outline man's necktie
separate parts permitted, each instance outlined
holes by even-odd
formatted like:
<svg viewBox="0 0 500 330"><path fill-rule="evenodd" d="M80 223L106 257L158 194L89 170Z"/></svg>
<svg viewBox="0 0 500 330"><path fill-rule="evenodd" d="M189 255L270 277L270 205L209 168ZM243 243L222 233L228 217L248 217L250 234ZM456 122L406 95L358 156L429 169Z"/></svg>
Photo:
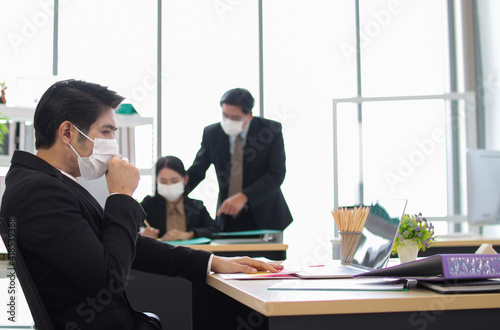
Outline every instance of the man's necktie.
<svg viewBox="0 0 500 330"><path fill-rule="evenodd" d="M242 191L243 185L243 140L241 136L242 135L238 135L236 139L234 144L232 157L231 162L231 167L229 185L229 191L228 198Z"/></svg>

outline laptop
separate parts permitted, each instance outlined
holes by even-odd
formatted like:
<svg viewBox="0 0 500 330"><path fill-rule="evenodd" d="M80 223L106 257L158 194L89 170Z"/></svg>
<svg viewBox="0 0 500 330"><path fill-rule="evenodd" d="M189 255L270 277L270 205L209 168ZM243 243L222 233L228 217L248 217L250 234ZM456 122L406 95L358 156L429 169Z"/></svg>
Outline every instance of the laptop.
<svg viewBox="0 0 500 330"><path fill-rule="evenodd" d="M389 199L387 200L377 200L371 207L368 215L357 246L355 250L352 264L348 265L339 265L320 267L312 267L307 270L296 272L296 275L301 278L349 278L362 273L386 267L392 252L393 245L397 234L400 223L406 207L407 199Z"/></svg>

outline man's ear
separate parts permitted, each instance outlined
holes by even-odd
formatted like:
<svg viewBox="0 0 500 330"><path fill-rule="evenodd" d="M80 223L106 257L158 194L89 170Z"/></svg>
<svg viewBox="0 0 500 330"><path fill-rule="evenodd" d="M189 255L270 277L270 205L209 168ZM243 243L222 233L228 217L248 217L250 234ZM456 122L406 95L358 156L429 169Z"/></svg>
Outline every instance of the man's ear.
<svg viewBox="0 0 500 330"><path fill-rule="evenodd" d="M189 180L189 175L186 174L185 177L184 182L184 186L186 186Z"/></svg>
<svg viewBox="0 0 500 330"><path fill-rule="evenodd" d="M68 121L63 121L65 122L61 123L57 132L58 136L62 141L62 142L66 144L70 144L70 142L73 137L75 130L73 129L73 125Z"/></svg>
<svg viewBox="0 0 500 330"><path fill-rule="evenodd" d="M247 126L248 128L248 126L251 121L253 117L253 114L251 110L248 114L248 116L247 121L246 119L242 127L244 130Z"/></svg>

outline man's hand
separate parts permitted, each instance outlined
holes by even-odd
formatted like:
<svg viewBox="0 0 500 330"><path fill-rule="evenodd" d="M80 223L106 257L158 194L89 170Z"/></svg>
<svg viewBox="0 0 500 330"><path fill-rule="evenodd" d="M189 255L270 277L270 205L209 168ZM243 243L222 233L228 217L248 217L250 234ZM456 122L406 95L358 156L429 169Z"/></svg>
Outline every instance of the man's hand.
<svg viewBox="0 0 500 330"><path fill-rule="evenodd" d="M221 206L217 212L217 216L219 216L224 213L225 214L232 216L236 216L242 209L244 207L248 200L247 196L240 192L228 198L223 202Z"/></svg>
<svg viewBox="0 0 500 330"><path fill-rule="evenodd" d="M109 194L118 193L124 194L132 196L134 192L137 187L140 177L140 173L138 169L134 166L128 162L128 160L120 155L117 155L112 158L108 164L108 169L106 177Z"/></svg>
<svg viewBox="0 0 500 330"><path fill-rule="evenodd" d="M258 271L269 271L273 273L278 272L283 269L283 265L271 264L257 260L247 257L235 257L231 258L214 256L212 262L211 271L218 273L245 273L252 274Z"/></svg>

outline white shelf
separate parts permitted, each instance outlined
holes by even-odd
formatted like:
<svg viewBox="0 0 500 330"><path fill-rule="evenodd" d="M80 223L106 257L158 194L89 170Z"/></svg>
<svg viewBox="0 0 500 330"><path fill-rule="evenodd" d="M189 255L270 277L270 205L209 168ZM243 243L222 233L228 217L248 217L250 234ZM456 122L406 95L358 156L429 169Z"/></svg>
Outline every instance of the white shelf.
<svg viewBox="0 0 500 330"><path fill-rule="evenodd" d="M0 104L0 114L3 116L7 117L9 120L23 122L29 121L33 121L34 111L35 109L31 108L17 107L11 107L7 106L4 104Z"/></svg>
<svg viewBox="0 0 500 330"><path fill-rule="evenodd" d="M141 117L140 115L136 114L128 115L120 114L116 114L117 121L118 127L133 127L151 124L152 126L153 122L153 118L151 117Z"/></svg>
<svg viewBox="0 0 500 330"><path fill-rule="evenodd" d="M6 117L12 121L26 122L27 121L32 122L33 120L35 110L34 108L14 107L7 106L4 104L0 104L0 114ZM118 114L116 115L118 127L133 127L151 124L153 124L153 117L142 117L137 114L128 115Z"/></svg>

